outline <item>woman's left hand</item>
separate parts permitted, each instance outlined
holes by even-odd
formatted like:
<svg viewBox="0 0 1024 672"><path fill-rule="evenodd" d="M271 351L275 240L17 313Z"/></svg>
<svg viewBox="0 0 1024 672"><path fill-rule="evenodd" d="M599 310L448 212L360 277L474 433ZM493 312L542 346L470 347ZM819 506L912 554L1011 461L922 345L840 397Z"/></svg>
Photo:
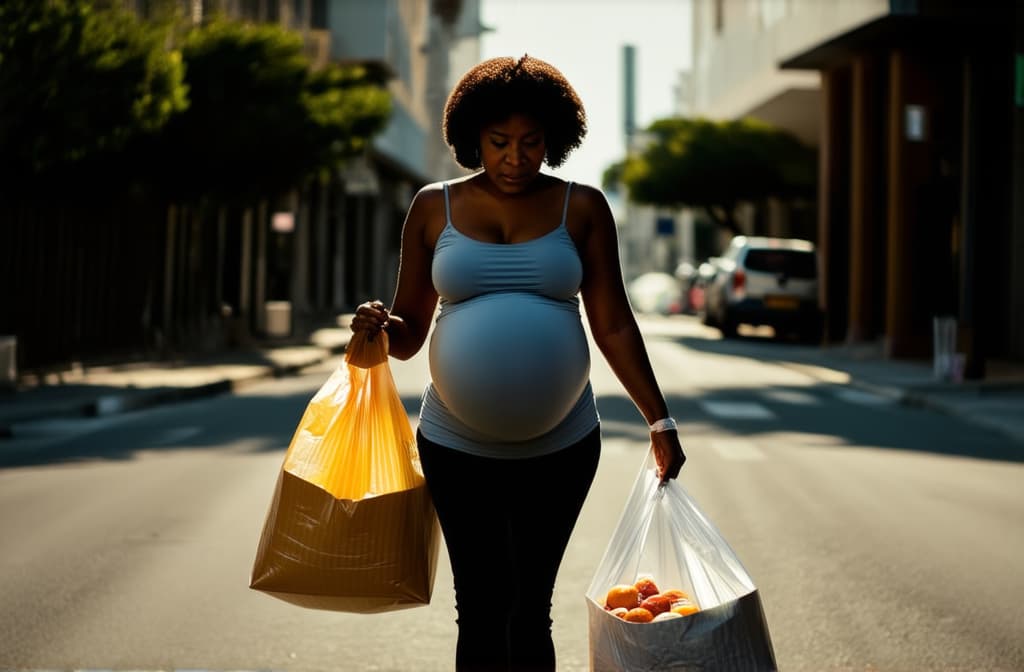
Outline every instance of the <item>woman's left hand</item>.
<svg viewBox="0 0 1024 672"><path fill-rule="evenodd" d="M658 476L662 483L677 477L687 458L682 449L677 431L670 430L651 433L651 442L658 468Z"/></svg>
<svg viewBox="0 0 1024 672"><path fill-rule="evenodd" d="M371 300L358 305L349 327L354 333L367 332L370 341L387 326L391 318L389 311L381 300Z"/></svg>

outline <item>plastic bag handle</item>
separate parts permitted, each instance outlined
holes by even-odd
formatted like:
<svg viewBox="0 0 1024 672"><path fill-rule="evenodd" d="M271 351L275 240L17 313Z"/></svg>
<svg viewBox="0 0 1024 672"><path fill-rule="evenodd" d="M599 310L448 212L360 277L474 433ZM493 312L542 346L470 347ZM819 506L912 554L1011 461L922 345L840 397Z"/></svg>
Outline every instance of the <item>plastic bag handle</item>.
<svg viewBox="0 0 1024 672"><path fill-rule="evenodd" d="M367 331L359 331L355 332L346 348L345 355L346 364L360 368L368 369L386 362L388 358L389 348L389 341L388 334L382 330L370 338Z"/></svg>
<svg viewBox="0 0 1024 672"><path fill-rule="evenodd" d="M633 576L638 576L640 571L640 563L643 558L649 536L648 532L650 528L658 502L665 496L666 492L667 481L659 481L654 493L647 500L644 518L643 517L640 532L640 546L639 551L636 555L636 565L633 572Z"/></svg>

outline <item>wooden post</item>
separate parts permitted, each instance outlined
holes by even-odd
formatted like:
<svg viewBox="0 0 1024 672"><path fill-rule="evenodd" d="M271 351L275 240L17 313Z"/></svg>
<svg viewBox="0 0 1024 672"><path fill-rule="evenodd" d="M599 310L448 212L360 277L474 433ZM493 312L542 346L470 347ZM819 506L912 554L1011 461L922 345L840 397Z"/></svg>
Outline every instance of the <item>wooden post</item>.
<svg viewBox="0 0 1024 672"><path fill-rule="evenodd" d="M268 204L265 199L260 201L257 209L256 230L255 280L253 290L255 317L255 328L257 333L264 335L266 328L266 286L267 264L267 252Z"/></svg>
<svg viewBox="0 0 1024 672"><path fill-rule="evenodd" d="M848 342L859 342L875 337L878 327L874 318L878 277L877 266L880 261L874 255L877 224L876 211L877 195L875 187L877 166L876 151L879 140L873 114L877 103L873 94L876 73L869 55L859 55L853 62L852 69L850 159L850 290Z"/></svg>
<svg viewBox="0 0 1024 672"><path fill-rule="evenodd" d="M887 172L890 186L887 196L887 240L886 355L899 357L904 354L911 334L910 308L912 281L912 269L909 259L913 251L909 235L905 199L903 118L905 102L905 54L899 50L894 50L889 57L889 102L887 119L888 131L888 161Z"/></svg>
<svg viewBox="0 0 1024 672"><path fill-rule="evenodd" d="M168 345L173 317L173 311L175 270L175 231L177 216L177 206L173 203L168 206L166 216L166 227L164 271L162 317L161 328L159 333L158 348L162 354Z"/></svg>

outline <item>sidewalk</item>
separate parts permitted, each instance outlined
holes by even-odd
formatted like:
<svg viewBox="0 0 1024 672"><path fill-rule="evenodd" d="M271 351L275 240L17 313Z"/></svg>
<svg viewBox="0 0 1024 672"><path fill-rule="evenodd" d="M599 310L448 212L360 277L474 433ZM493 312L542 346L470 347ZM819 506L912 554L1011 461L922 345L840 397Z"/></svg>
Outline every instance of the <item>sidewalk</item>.
<svg viewBox="0 0 1024 672"><path fill-rule="evenodd" d="M347 325L349 316L341 316L337 325L315 331L307 344L273 346L269 343L252 350L227 352L214 356L174 363L146 363L115 367L93 368L68 375L61 384L35 387L12 393L0 393L0 440L17 434L16 424L55 417L107 415L237 390L254 381L294 374L343 353L351 333ZM772 350L776 363L792 368L826 383L849 386L905 404L952 415L997 432L1014 441L1024 443L1024 364L990 362L985 381L945 382L934 380L930 363L885 359L873 346L809 346Z"/></svg>
<svg viewBox="0 0 1024 672"><path fill-rule="evenodd" d="M827 383L842 384L893 400L904 405L924 408L960 418L975 425L995 431L1014 441L1024 443L1024 364L1004 361L989 361L985 380L956 382L936 380L930 362L886 359L875 345L854 346L834 345L835 346L799 348L790 353L790 360L781 363Z"/></svg>
<svg viewBox="0 0 1024 672"><path fill-rule="evenodd" d="M349 316L340 316L335 326L317 329L305 343L283 343L263 342L250 349L229 351L176 362L142 362L123 365L82 369L62 375L59 383L25 387L14 392L0 392L0 441L16 435L18 424L60 417L97 417L132 411L154 406L230 392L264 379L293 375L343 353L351 335L348 325Z"/></svg>

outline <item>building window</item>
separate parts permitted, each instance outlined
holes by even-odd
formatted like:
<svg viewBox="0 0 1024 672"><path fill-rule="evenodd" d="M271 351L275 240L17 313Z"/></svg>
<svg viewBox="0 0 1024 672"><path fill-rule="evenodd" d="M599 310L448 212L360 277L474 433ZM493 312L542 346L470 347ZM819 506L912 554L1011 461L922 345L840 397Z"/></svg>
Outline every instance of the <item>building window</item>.
<svg viewBox="0 0 1024 672"><path fill-rule="evenodd" d="M724 29L725 0L714 0L714 29L716 34L721 34Z"/></svg>
<svg viewBox="0 0 1024 672"><path fill-rule="evenodd" d="M239 10L240 15L244 20L253 21L258 21L262 19L260 13L259 0L241 0L241 6Z"/></svg>
<svg viewBox="0 0 1024 672"><path fill-rule="evenodd" d="M788 10L788 0L760 0L760 9L761 23L762 27L766 29L771 27L785 18Z"/></svg>
<svg viewBox="0 0 1024 672"><path fill-rule="evenodd" d="M311 27L315 29L327 29L327 0L313 0L311 11Z"/></svg>

